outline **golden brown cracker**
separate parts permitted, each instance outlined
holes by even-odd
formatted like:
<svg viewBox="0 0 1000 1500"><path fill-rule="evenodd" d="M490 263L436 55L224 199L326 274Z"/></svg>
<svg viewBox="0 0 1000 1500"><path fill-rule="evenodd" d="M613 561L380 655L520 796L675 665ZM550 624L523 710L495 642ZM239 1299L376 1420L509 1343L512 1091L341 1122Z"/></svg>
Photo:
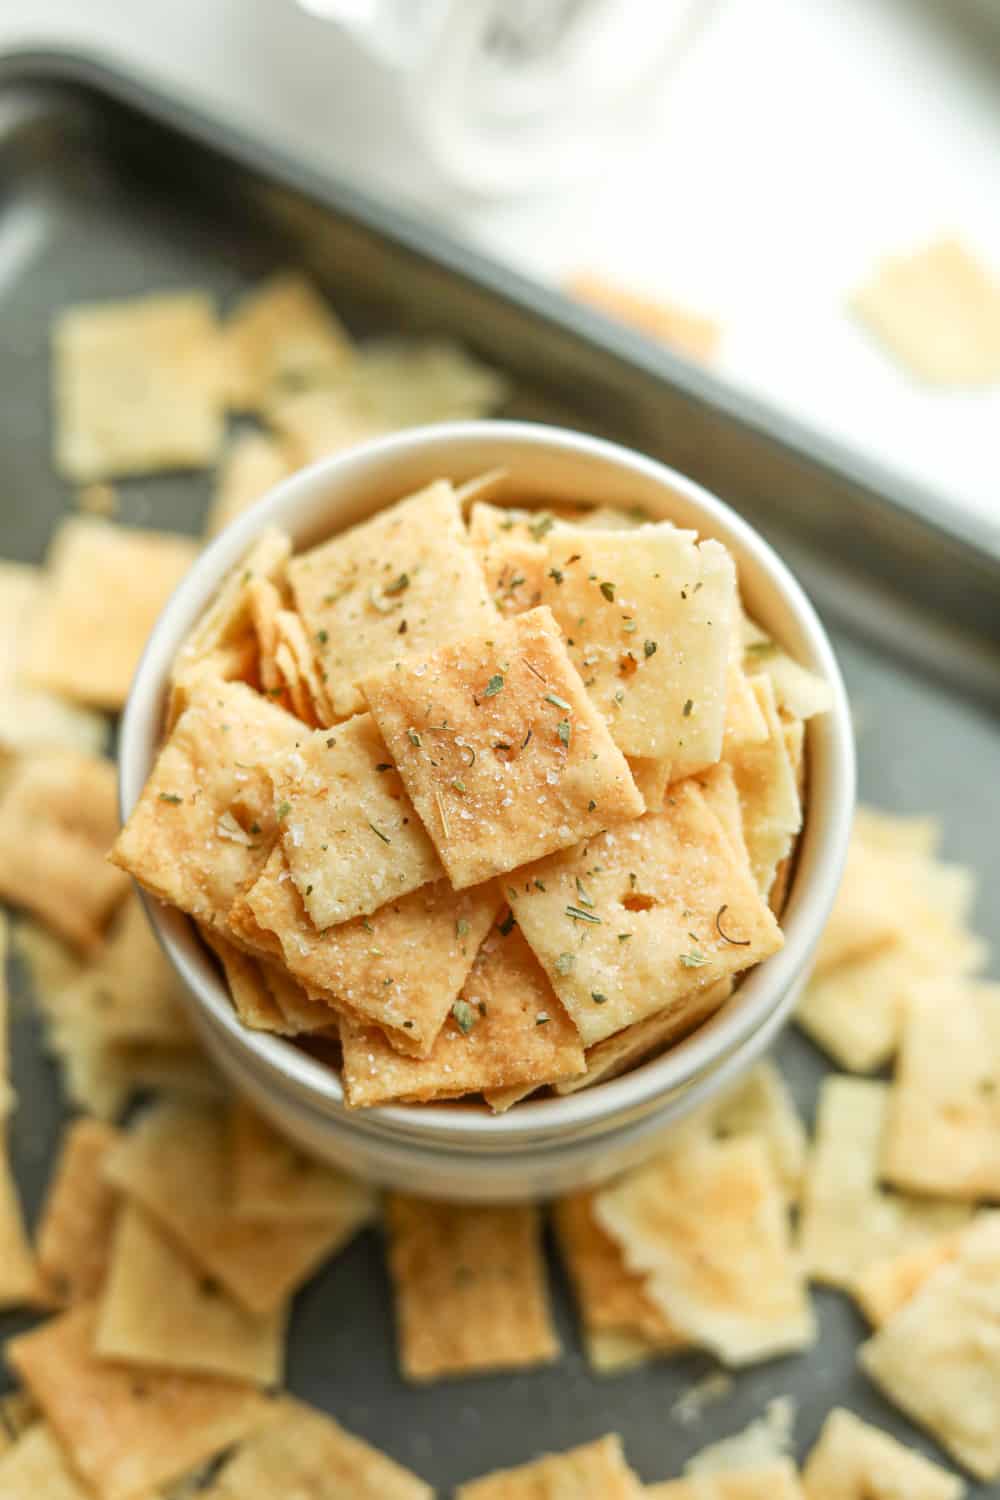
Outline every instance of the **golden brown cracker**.
<svg viewBox="0 0 1000 1500"><path fill-rule="evenodd" d="M643 1490L636 1476L626 1463L620 1439L617 1435L611 1435L558 1455L549 1455L514 1469L498 1471L459 1486L454 1500L564 1500L640 1500Z"/></svg>
<svg viewBox="0 0 1000 1500"><path fill-rule="evenodd" d="M729 979L723 979L690 997L683 1007L665 1010L625 1027L586 1049L586 1072L578 1077L556 1085L556 1092L561 1094L574 1092L617 1077L661 1052L671 1043L680 1040L717 1011L731 995L734 983Z"/></svg>
<svg viewBox="0 0 1000 1500"><path fill-rule="evenodd" d="M107 1154L120 1138L119 1133L103 1121L83 1117L71 1123L64 1132L58 1157L46 1195L36 1236L39 1273L48 1294L59 1303L68 1304L90 1299L97 1294L106 1272L117 1211L117 1195L102 1175Z"/></svg>
<svg viewBox="0 0 1000 1500"><path fill-rule="evenodd" d="M958 1258L963 1236L977 1222L974 1216L968 1224L911 1248L865 1263L854 1277L851 1286L852 1295L873 1328L879 1328L909 1301L939 1267Z"/></svg>
<svg viewBox="0 0 1000 1500"><path fill-rule="evenodd" d="M339 1224L348 1232L362 1228L374 1215L377 1201L371 1187L309 1156L277 1132L246 1104L236 1100L232 1106L231 1134L234 1215L259 1222Z"/></svg>

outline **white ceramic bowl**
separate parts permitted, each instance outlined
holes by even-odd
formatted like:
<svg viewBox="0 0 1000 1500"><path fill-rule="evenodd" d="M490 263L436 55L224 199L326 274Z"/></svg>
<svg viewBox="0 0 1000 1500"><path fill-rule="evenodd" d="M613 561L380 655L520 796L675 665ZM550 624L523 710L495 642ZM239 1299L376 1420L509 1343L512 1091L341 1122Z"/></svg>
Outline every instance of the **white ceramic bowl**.
<svg viewBox="0 0 1000 1500"><path fill-rule="evenodd" d="M584 503L635 506L725 542L737 560L743 597L751 614L800 661L830 682L833 710L808 724L809 795L795 876L783 920L784 949L751 972L720 1012L667 1052L619 1078L567 1096L530 1100L496 1118L474 1102L346 1110L339 1077L291 1043L241 1026L220 975L185 916L148 900L153 927L185 983L197 1029L221 1068L281 1128L311 1150L373 1180L433 1196L490 1200L554 1193L600 1180L655 1148L664 1128L733 1079L769 1044L790 1012L839 885L853 810L854 764L851 724L842 680L826 634L798 583L768 544L731 509L697 485L664 466L623 448L569 431L525 423L473 422L436 425L390 436L307 468L286 481L219 536L196 563L158 620L134 680L120 735L120 796L123 817L131 811L149 774L160 738L169 672L177 650L226 574L267 524L287 529L299 549L331 535L440 476L460 482L497 467L508 472L505 493L543 504Z"/></svg>

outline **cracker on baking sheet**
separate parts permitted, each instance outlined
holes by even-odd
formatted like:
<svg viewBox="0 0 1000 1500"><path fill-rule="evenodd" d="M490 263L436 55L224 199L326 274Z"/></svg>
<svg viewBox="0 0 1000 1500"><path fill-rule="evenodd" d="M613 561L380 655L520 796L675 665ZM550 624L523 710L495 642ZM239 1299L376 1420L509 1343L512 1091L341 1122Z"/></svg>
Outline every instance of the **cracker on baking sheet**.
<svg viewBox="0 0 1000 1500"><path fill-rule="evenodd" d="M251 1313L262 1315L273 1311L356 1231L356 1224L295 1223L289 1224L261 1223L237 1217L232 1209L231 1156L226 1114L214 1105L173 1099L152 1106L134 1125L123 1143L109 1156L105 1173L118 1190L144 1208L208 1274L214 1278Z"/></svg>
<svg viewBox="0 0 1000 1500"><path fill-rule="evenodd" d="M744 1469L737 1469L728 1473L700 1474L648 1486L642 1491L647 1500L804 1500L794 1463L787 1459L780 1458Z"/></svg>
<svg viewBox="0 0 1000 1500"><path fill-rule="evenodd" d="M698 362L708 363L717 352L722 332L720 325L715 321L658 298L642 295L612 282L596 272L577 271L566 280L565 289L568 295L591 306L612 319L633 327Z"/></svg>
<svg viewBox="0 0 1000 1500"><path fill-rule="evenodd" d="M24 1220L9 1156L6 1129L0 1120L0 1309L28 1306L40 1302L41 1292L35 1263L25 1230Z"/></svg>
<svg viewBox="0 0 1000 1500"><path fill-rule="evenodd" d="M298 392L278 393L268 403L266 417L268 424L278 435L293 471L382 435L386 429L365 410L348 387L340 385L335 387L316 387Z"/></svg>
<svg viewBox="0 0 1000 1500"><path fill-rule="evenodd" d="M349 336L315 286L298 271L277 272L240 299L226 318L223 329L224 382L228 405L242 411L262 411L274 395L330 384L341 376L354 354Z"/></svg>
<svg viewBox="0 0 1000 1500"><path fill-rule="evenodd" d="M873 1073L886 1064L896 1052L905 1017L907 992L922 966L920 960L903 944L897 943L837 965L811 977L806 986L794 1015L799 1025L839 1066L856 1073Z"/></svg>
<svg viewBox="0 0 1000 1500"><path fill-rule="evenodd" d="M610 1435L559 1455L547 1455L517 1468L497 1471L459 1486L455 1493L455 1500L564 1500L637 1500L644 1493L638 1479L626 1463L620 1438L616 1435Z"/></svg>
<svg viewBox="0 0 1000 1500"><path fill-rule="evenodd" d="M827 1417L817 1441L806 1461L802 1477L805 1500L903 1500L961 1500L966 1488L962 1480L903 1444L889 1434L865 1422L844 1408L834 1408Z"/></svg>
<svg viewBox="0 0 1000 1500"><path fill-rule="evenodd" d="M949 386L987 385L1000 379L1000 282L956 237L944 236L909 254L886 258L876 269L868 283L855 292L852 302L855 311L900 363L920 379L932 385Z"/></svg>
<svg viewBox="0 0 1000 1500"><path fill-rule="evenodd" d="M910 1190L967 1200L1000 1198L1000 985L939 978L922 981L911 988L894 1083L891 1091L881 1161L883 1173L890 1182Z"/></svg>
<svg viewBox="0 0 1000 1500"><path fill-rule="evenodd" d="M910 1299L939 1267L956 1260L964 1237L978 1221L974 1215L968 1224L907 1250L865 1264L853 1279L851 1286L852 1296L873 1328L879 1328Z"/></svg>
<svg viewBox="0 0 1000 1500"><path fill-rule="evenodd" d="M856 837L852 837L838 894L817 948L815 969L818 974L857 958L870 956L901 939L904 934L905 913L900 909L900 900L905 898L898 878L904 874L904 866L883 852L873 851Z"/></svg>
<svg viewBox="0 0 1000 1500"><path fill-rule="evenodd" d="M280 610L275 621L275 663L296 715L306 723L318 726L331 725L336 718L325 685L315 650L307 638L304 626L299 616L292 610Z"/></svg>
<svg viewBox="0 0 1000 1500"><path fill-rule="evenodd" d="M931 1433L952 1457L981 1480L1000 1477L1000 1342L995 1335L1000 1318L1000 1214L992 1213L964 1236L958 1259L936 1271L916 1294L859 1350L860 1365L896 1406Z"/></svg>
<svg viewBox="0 0 1000 1500"><path fill-rule="evenodd" d="M121 1139L118 1132L102 1121L84 1117L69 1123L62 1137L59 1156L49 1184L36 1235L39 1274L47 1293L60 1304L74 1303L93 1297L101 1287L108 1261L117 1208L117 1195L103 1177L103 1166L109 1150Z"/></svg>
<svg viewBox="0 0 1000 1500"><path fill-rule="evenodd" d="M779 927L695 782L674 783L663 812L613 828L566 851L540 860L502 882L518 922L588 1047L648 1016L673 1014L680 1030L689 1011L703 1018L703 992L780 949L783 940Z"/></svg>
<svg viewBox="0 0 1000 1500"><path fill-rule="evenodd" d="M105 854L117 830L116 773L112 761L64 750L51 750L20 759L0 792L0 896L38 915L45 924L84 954L99 949L109 919L128 891L127 878L107 865Z"/></svg>
<svg viewBox="0 0 1000 1500"><path fill-rule="evenodd" d="M854 836L866 846L900 854L920 855L928 857L936 853L941 834L940 826L937 820L930 816L897 815L860 804L855 810L853 828Z"/></svg>
<svg viewBox="0 0 1000 1500"><path fill-rule="evenodd" d="M714 1143L689 1133L674 1148L595 1196L594 1209L599 1223L621 1246L627 1267L645 1276L648 1294L690 1341L710 1349L726 1364L740 1366L806 1347L815 1340L815 1328L807 1291L791 1247L784 1196L763 1144L752 1137Z"/></svg>
<svg viewBox="0 0 1000 1500"><path fill-rule="evenodd" d="M751 679L751 685L768 727L768 738L765 742L744 744L734 753L732 765L742 807L744 837L759 890L765 895L770 892L778 866L789 853L802 824L802 810L794 771L769 679L761 676Z"/></svg>
<svg viewBox="0 0 1000 1500"><path fill-rule="evenodd" d="M387 1200L388 1263L395 1290L400 1365L405 1379L420 1382L490 1371L524 1368L552 1362L559 1356L559 1343L551 1321L538 1208L527 1204L485 1206L431 1202L394 1193Z"/></svg>
<svg viewBox="0 0 1000 1500"><path fill-rule="evenodd" d="M265 1314L252 1315L170 1241L149 1216L133 1203L125 1204L117 1226L106 1281L99 1300L94 1346L96 1355L142 1367L223 1376L264 1386L281 1383L287 1306L281 1304Z"/></svg>
<svg viewBox="0 0 1000 1500"><path fill-rule="evenodd" d="M311 638L317 643L333 708L339 719L365 707L357 685L362 677L395 660L422 657L446 641L459 639L486 628L495 616L475 554L468 542L456 495L449 481L440 480L292 560L288 572L296 604Z"/></svg>
<svg viewBox="0 0 1000 1500"><path fill-rule="evenodd" d="M55 464L62 477L81 483L116 476L209 466L215 461L223 436L222 389L219 334L212 301L205 293L192 291L160 294L122 301L78 305L58 314L53 327L53 396L55 411Z"/></svg>
<svg viewBox="0 0 1000 1500"><path fill-rule="evenodd" d="M450 341L386 337L365 342L347 376L346 385L357 405L383 428L400 428L432 422L470 419L490 415L509 395L509 382L503 374L470 356L460 345Z"/></svg>
<svg viewBox="0 0 1000 1500"><path fill-rule="evenodd" d="M711 1122L716 1133L723 1137L755 1135L764 1145L789 1202L797 1200L801 1187L806 1158L807 1139L804 1126L784 1077L774 1062L766 1059L757 1064L711 1108Z"/></svg>
<svg viewBox="0 0 1000 1500"><path fill-rule="evenodd" d="M246 430L236 435L223 454L218 472L212 500L205 521L205 535L210 538L215 536L291 473L291 464L283 448L265 433Z"/></svg>
<svg viewBox="0 0 1000 1500"><path fill-rule="evenodd" d="M130 1500L187 1471L270 1420L274 1404L247 1384L188 1374L145 1370L99 1358L92 1349L97 1316L94 1304L83 1304L6 1343L6 1360L34 1395L48 1424L72 1464L101 1500Z"/></svg>
<svg viewBox="0 0 1000 1500"><path fill-rule="evenodd" d="M413 808L371 715L362 713L335 728L304 735L298 747L276 762L271 772L286 862L310 919L319 930L374 912L381 906L441 877L443 872L433 846Z"/></svg>
<svg viewBox="0 0 1000 1500"><path fill-rule="evenodd" d="M892 1193L879 1188L880 1158L889 1102L889 1085L878 1081L829 1075L821 1085L814 1143L804 1182L798 1244L807 1273L816 1280L849 1289L854 1278L867 1263L923 1245L963 1223L968 1211L961 1206Z"/></svg>
<svg viewBox="0 0 1000 1500"><path fill-rule="evenodd" d="M117 711L125 702L139 658L159 613L197 555L196 543L176 534L122 527L108 521L76 516L61 521L47 553L45 587L34 615L25 663L25 676L37 685L94 707Z"/></svg>
<svg viewBox="0 0 1000 1500"><path fill-rule="evenodd" d="M668 1043L679 1039L694 1029L718 1010L732 994L733 982L728 978L719 981L691 997L683 1008L661 1012L628 1026L586 1049L586 1072L578 1077L556 1085L556 1092L562 1094L574 1092L617 1077L663 1050Z"/></svg>
<svg viewBox="0 0 1000 1500"><path fill-rule="evenodd" d="M411 1102L452 1097L482 1090L498 1111L510 1106L503 1092L510 1089L531 1089L583 1072L584 1054L575 1028L564 1011L530 949L516 927L505 934L497 928L485 938L469 974L427 1059L400 1056L377 1030L346 1019L341 1024L345 1094L349 1105L359 1107L392 1101Z"/></svg>
<svg viewBox="0 0 1000 1500"><path fill-rule="evenodd" d="M414 664L398 664L363 680L362 688L391 756L455 887L467 887L573 843L610 823L637 817L645 808L622 756L574 670L550 610L542 608L492 626L488 635L468 637Z"/></svg>
<svg viewBox="0 0 1000 1500"><path fill-rule="evenodd" d="M493 883L456 893L444 879L384 906L372 915L319 932L310 924L281 852L276 850L245 900L251 918L265 934L277 934L288 968L303 984L327 994L342 1014L381 1028L396 1048L414 1056L428 1055L471 968L480 942L488 931L501 899ZM241 931L254 937L241 916Z"/></svg>
<svg viewBox="0 0 1000 1500"><path fill-rule="evenodd" d="M307 733L297 720L241 683L201 683L163 746L141 796L115 844L111 858L149 890L209 926L224 927L225 918L236 896L250 886L262 868L279 831L267 768L282 751L292 749Z"/></svg>
<svg viewBox="0 0 1000 1500"><path fill-rule="evenodd" d="M92 1494L71 1470L61 1447L48 1427L42 1421L35 1421L28 1430L14 1438L6 1449L0 1431L0 1492L8 1500L88 1500Z"/></svg>
<svg viewBox="0 0 1000 1500"><path fill-rule="evenodd" d="M637 757L626 757L632 777L644 803L646 811L660 811L671 777L671 762L666 759L657 759Z"/></svg>
<svg viewBox="0 0 1000 1500"><path fill-rule="evenodd" d="M352 1231L361 1228L375 1216L376 1198L372 1188L307 1155L271 1127L245 1103L234 1100L231 1116L231 1129L233 1212L238 1217L259 1221L337 1223Z"/></svg>

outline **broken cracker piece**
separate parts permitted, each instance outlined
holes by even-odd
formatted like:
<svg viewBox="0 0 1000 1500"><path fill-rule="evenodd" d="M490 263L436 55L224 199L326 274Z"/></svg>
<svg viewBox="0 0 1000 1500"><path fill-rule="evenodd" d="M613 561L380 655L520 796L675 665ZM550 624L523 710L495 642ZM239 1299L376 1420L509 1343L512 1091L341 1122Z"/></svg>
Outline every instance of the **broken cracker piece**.
<svg viewBox="0 0 1000 1500"><path fill-rule="evenodd" d="M961 1480L887 1433L863 1421L845 1408L834 1408L826 1419L816 1444L808 1456L802 1477L805 1500L904 1500L961 1500L966 1486Z"/></svg>
<svg viewBox="0 0 1000 1500"><path fill-rule="evenodd" d="M768 726L768 739L760 743L744 744L735 752L732 764L743 813L743 834L758 888L766 896L771 890L778 867L789 854L802 823L802 811L795 774L769 678L760 676L751 679L751 686Z"/></svg>

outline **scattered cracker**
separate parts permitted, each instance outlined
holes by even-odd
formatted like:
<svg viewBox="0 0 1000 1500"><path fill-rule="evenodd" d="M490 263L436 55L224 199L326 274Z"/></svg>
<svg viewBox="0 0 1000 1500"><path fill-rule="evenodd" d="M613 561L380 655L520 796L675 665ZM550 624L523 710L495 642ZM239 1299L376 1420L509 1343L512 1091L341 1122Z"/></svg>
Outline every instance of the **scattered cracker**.
<svg viewBox="0 0 1000 1500"><path fill-rule="evenodd" d="M84 1117L69 1124L62 1138L59 1156L49 1185L36 1236L39 1271L47 1293L61 1305L87 1300L96 1295L103 1281L108 1262L116 1216L117 1201L115 1191L103 1180L103 1166L108 1153L120 1139L118 1132L101 1121Z"/></svg>
<svg viewBox="0 0 1000 1500"><path fill-rule="evenodd" d="M954 237L943 237L910 254L886 259L876 270L870 281L853 295L853 309L905 367L923 381L940 386L988 385L1000 379L1000 286L993 274Z"/></svg>
<svg viewBox="0 0 1000 1500"><path fill-rule="evenodd" d="M827 1417L819 1437L806 1462L802 1477L805 1500L905 1500L961 1500L966 1487L961 1480L879 1429L864 1422L845 1408L835 1408Z"/></svg>
<svg viewBox="0 0 1000 1500"><path fill-rule="evenodd" d="M223 455L211 504L205 521L205 536L214 537L292 472L288 457L278 444L264 433L244 430L235 437Z"/></svg>
<svg viewBox="0 0 1000 1500"><path fill-rule="evenodd" d="M935 855L940 839L941 830L937 820L928 816L909 816L892 814L862 804L856 808L853 829L856 838L870 848L879 848L899 854L921 855L927 857Z"/></svg>
<svg viewBox="0 0 1000 1500"><path fill-rule="evenodd" d="M658 1054L669 1044L688 1034L717 1011L731 995L733 987L732 980L724 979L690 997L683 1008L658 1013L624 1028L586 1050L586 1072L579 1077L556 1085L556 1091L561 1094L574 1092L617 1077Z"/></svg>
<svg viewBox="0 0 1000 1500"><path fill-rule="evenodd" d="M1000 985L931 978L912 988L890 1103L881 1166L888 1181L910 1190L961 1199L1000 1199Z"/></svg>
<svg viewBox="0 0 1000 1500"><path fill-rule="evenodd" d="M675 783L664 811L615 828L519 871L504 886L518 922L588 1046L648 1016L673 1014L680 1031L693 1013L703 1018L705 991L781 948L781 931L695 782Z"/></svg>
<svg viewBox="0 0 1000 1500"><path fill-rule="evenodd" d="M382 428L400 428L433 422L468 420L490 415L509 395L509 382L503 374L471 357L461 346L450 341L382 338L364 343L345 383L354 401Z"/></svg>
<svg viewBox="0 0 1000 1500"><path fill-rule="evenodd" d="M930 1432L957 1461L983 1481L1000 1477L1000 1341L995 1334L1000 1323L1000 1214L990 1214L964 1237L958 1260L937 1270L913 1298L858 1351L861 1365L894 1404Z"/></svg>
<svg viewBox="0 0 1000 1500"><path fill-rule="evenodd" d="M261 411L275 394L294 392L331 383L343 374L354 353L348 335L313 284L299 272L285 271L274 275L240 299L225 322L223 337L226 398L230 406L241 411Z"/></svg>
<svg viewBox="0 0 1000 1500"><path fill-rule="evenodd" d="M889 1086L884 1083L841 1076L828 1076L821 1085L814 1145L804 1183L799 1235L800 1250L806 1271L815 1280L849 1289L854 1276L868 1263L922 1245L960 1225L967 1215L961 1206L922 1200L884 1191L878 1186L880 1154L889 1103Z"/></svg>
<svg viewBox="0 0 1000 1500"><path fill-rule="evenodd" d="M750 1138L714 1143L690 1134L655 1161L595 1196L595 1214L600 1224L621 1246L627 1267L646 1276L646 1290L675 1326L696 1343L709 1348L728 1365L739 1366L809 1346L816 1334L807 1292L790 1246L784 1198L762 1143Z"/></svg>
<svg viewBox="0 0 1000 1500"><path fill-rule="evenodd" d="M279 394L268 403L266 421L279 437L292 471L380 436L386 431L360 404L349 388L341 385L336 387L319 387L288 394Z"/></svg>
<svg viewBox="0 0 1000 1500"><path fill-rule="evenodd" d="M232 1107L232 1139L233 1213L239 1218L286 1223L321 1223L341 1226L346 1235L352 1235L374 1217L376 1201L372 1188L307 1155L276 1131L244 1103L236 1101Z"/></svg>
<svg viewBox="0 0 1000 1500"><path fill-rule="evenodd" d="M76 494L74 502L77 509L83 513L104 518L114 518L119 513L120 505L116 490L110 484L99 482L83 486Z"/></svg>
<svg viewBox="0 0 1000 1500"><path fill-rule="evenodd" d="M902 945L895 945L838 965L809 979L795 1013L798 1024L838 1065L854 1073L872 1073L883 1067L896 1053L904 1021L907 995L920 966L920 960Z"/></svg>
<svg viewBox="0 0 1000 1500"><path fill-rule="evenodd" d="M743 744L734 755L733 769L742 807L744 837L759 890L765 895L770 892L778 867L789 853L802 821L802 811L795 775L769 678L761 676L751 679L751 685L768 727L768 738L763 743Z"/></svg>
<svg viewBox="0 0 1000 1500"><path fill-rule="evenodd" d="M201 292L178 292L107 303L82 304L59 314L53 328L55 435L55 465L62 476L79 483L125 475L210 466L216 458L223 436L223 421L219 337L212 300Z"/></svg>
<svg viewBox="0 0 1000 1500"><path fill-rule="evenodd" d="M422 657L443 643L487 628L494 614L475 555L467 540L456 495L449 482L440 480L291 561L288 571L297 606L311 637L317 643L336 717L345 717L365 707L357 685L366 674L399 658Z"/></svg>
<svg viewBox="0 0 1000 1500"><path fill-rule="evenodd" d="M428 1058L422 1060L399 1055L375 1028L363 1028L345 1019L341 1028L345 1093L349 1106L360 1107L393 1101L418 1102L482 1091L497 1111L510 1106L502 1091L538 1087L583 1072L584 1052L576 1031L517 928L503 934L498 928L487 936Z"/></svg>
<svg viewBox="0 0 1000 1500"><path fill-rule="evenodd" d="M646 1487L643 1493L647 1500L803 1500L803 1493L794 1464L789 1459L777 1459L716 1474L695 1473L691 1477L667 1481Z"/></svg>
<svg viewBox="0 0 1000 1500"><path fill-rule="evenodd" d="M386 1205L390 1269L395 1289L401 1371L408 1380L422 1382L489 1371L519 1369L553 1362L559 1355L559 1343L551 1322L538 1211L530 1205L478 1206L437 1203L391 1194Z"/></svg>
<svg viewBox="0 0 1000 1500"><path fill-rule="evenodd" d="M0 1492L8 1500L89 1500L91 1493L72 1471L60 1446L45 1423L35 1422L31 1428L18 1437L5 1452L0 1438Z"/></svg>
<svg viewBox="0 0 1000 1500"><path fill-rule="evenodd" d="M978 1222L974 1216L968 1224L911 1249L866 1263L854 1278L851 1287L852 1295L873 1328L880 1328L910 1299L939 1267L955 1260L959 1253L963 1236Z"/></svg>
<svg viewBox="0 0 1000 1500"><path fill-rule="evenodd" d="M717 353L722 330L717 322L662 300L637 294L608 280L595 272L578 271L567 279L566 290L569 295L592 306L609 317L634 327L699 362L708 363Z"/></svg>
<svg viewBox="0 0 1000 1500"><path fill-rule="evenodd" d="M247 1385L213 1378L143 1370L100 1359L92 1352L97 1310L91 1304L83 1304L6 1343L6 1360L29 1388L72 1464L101 1500L129 1500L183 1473L270 1420L274 1405Z"/></svg>
<svg viewBox="0 0 1000 1500"><path fill-rule="evenodd" d="M801 1189L805 1164L807 1143L805 1129L786 1081L777 1066L771 1060L764 1060L753 1067L744 1078L712 1107L711 1118L714 1129L722 1137L754 1135L765 1145L777 1176L790 1203L796 1201Z"/></svg>
<svg viewBox="0 0 1000 1500"><path fill-rule="evenodd" d="M609 1436L559 1455L549 1455L517 1468L499 1471L461 1485L455 1493L455 1500L571 1500L638 1500L643 1491L639 1481L625 1461L620 1438L616 1435Z"/></svg>
<svg viewBox="0 0 1000 1500"><path fill-rule="evenodd" d="M661 1356L662 1352L655 1342L639 1334L610 1331L591 1331L583 1330L582 1340L588 1364L594 1374L602 1376L613 1376L628 1372L648 1364Z"/></svg>

